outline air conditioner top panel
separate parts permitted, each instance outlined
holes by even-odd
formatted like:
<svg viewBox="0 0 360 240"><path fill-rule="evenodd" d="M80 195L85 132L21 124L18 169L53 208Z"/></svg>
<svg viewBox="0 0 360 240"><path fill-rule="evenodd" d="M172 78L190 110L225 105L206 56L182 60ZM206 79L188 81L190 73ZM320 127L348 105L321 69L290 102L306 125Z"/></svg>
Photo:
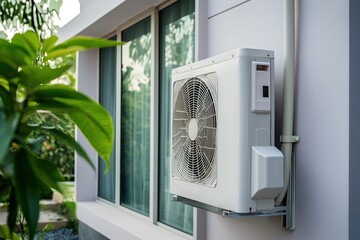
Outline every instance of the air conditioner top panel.
<svg viewBox="0 0 360 240"><path fill-rule="evenodd" d="M199 68L220 62L226 61L234 58L243 57L250 57L269 58L273 59L274 57L274 51L256 49L246 48L240 48L242 49L237 49L226 52L222 54L199 61L188 65L173 69L172 74L173 76L179 74L194 70Z"/></svg>

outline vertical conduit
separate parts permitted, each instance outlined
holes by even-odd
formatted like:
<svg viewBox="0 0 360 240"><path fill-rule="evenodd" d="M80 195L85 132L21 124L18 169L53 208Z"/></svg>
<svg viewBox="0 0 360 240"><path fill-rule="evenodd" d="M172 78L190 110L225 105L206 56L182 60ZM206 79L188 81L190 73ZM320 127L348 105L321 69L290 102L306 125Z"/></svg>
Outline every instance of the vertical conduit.
<svg viewBox="0 0 360 240"><path fill-rule="evenodd" d="M290 177L292 151L292 147L293 141L287 139L291 139L293 135L293 124L294 102L294 95L295 73L295 7L294 0L285 0L285 13L284 46L284 69L283 92L283 121L282 138L284 141L282 140L281 150L284 156L284 187L281 193L277 197L275 201L276 205L280 205L287 191L289 183Z"/></svg>

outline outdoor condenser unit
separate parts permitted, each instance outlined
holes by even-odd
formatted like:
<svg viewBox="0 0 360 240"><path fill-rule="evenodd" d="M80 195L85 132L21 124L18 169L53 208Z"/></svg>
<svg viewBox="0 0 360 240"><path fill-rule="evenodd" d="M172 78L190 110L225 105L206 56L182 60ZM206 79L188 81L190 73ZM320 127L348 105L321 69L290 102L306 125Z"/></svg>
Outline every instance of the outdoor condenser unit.
<svg viewBox="0 0 360 240"><path fill-rule="evenodd" d="M284 185L283 154L274 146L274 55L272 51L253 49L237 49L220 55L172 70L171 150L170 191L176 199L182 199L201 207L224 210L239 213L251 213L274 209L274 199L281 191Z"/></svg>

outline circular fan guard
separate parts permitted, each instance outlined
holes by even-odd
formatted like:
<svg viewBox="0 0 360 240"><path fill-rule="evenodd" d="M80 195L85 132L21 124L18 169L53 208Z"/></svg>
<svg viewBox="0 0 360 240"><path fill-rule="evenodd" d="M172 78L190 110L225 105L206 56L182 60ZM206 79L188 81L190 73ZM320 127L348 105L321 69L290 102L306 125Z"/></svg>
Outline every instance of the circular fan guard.
<svg viewBox="0 0 360 240"><path fill-rule="evenodd" d="M205 78L193 78L174 84L181 84L182 86L174 86L174 91L179 88L179 91L175 94L173 116L172 134L173 152L173 176L186 181L204 184L204 185L213 186L216 184L216 129L217 125L216 110L216 104L213 96L216 92L216 84L212 84L214 79L210 77L210 80ZM201 79L208 80L208 85Z"/></svg>

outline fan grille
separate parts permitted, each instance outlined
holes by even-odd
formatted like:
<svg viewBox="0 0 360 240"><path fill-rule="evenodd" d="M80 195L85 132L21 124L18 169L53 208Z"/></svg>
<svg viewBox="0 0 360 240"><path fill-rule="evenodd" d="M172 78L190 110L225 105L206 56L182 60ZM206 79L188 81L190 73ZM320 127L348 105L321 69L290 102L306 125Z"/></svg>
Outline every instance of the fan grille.
<svg viewBox="0 0 360 240"><path fill-rule="evenodd" d="M202 184L214 187L216 184L216 132L217 128L216 105L216 83L217 79L215 73L211 73L203 76L179 81L174 83L174 96L172 135L172 146L173 150L172 161L172 176L176 178L190 182Z"/></svg>

